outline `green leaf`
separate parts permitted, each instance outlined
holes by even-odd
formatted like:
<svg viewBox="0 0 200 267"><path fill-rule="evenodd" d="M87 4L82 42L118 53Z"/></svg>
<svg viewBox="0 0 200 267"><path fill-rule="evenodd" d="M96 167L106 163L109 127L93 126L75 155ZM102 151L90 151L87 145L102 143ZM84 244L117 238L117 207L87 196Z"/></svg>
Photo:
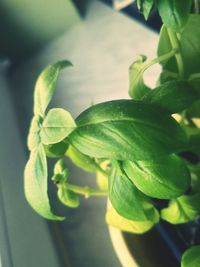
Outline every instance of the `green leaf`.
<svg viewBox="0 0 200 267"><path fill-rule="evenodd" d="M73 65L68 61L66 60L62 61L60 61L54 64L50 65L42 71L36 83L34 95L34 114L44 116L47 107L51 100L55 90L55 88L59 73L63 68L68 67Z"/></svg>
<svg viewBox="0 0 200 267"><path fill-rule="evenodd" d="M175 155L168 156L162 157L156 160L148 161L126 161L122 164L125 171L128 176L133 182L137 188L145 194L149 196L161 199L169 199L173 197L177 197L183 194L187 190L190 185L190 173L185 164L183 160L179 157Z"/></svg>
<svg viewBox="0 0 200 267"><path fill-rule="evenodd" d="M116 100L94 105L85 111L76 119L77 127L70 135L68 138L70 143L82 153L95 158L102 158L122 160L146 160L158 158L160 155L164 155L179 151L186 145L187 141L186 135L176 121L171 117L157 107L151 104L144 103L140 101L126 100Z"/></svg>
<svg viewBox="0 0 200 267"><path fill-rule="evenodd" d="M200 245L196 245L198 246L193 246L186 250L182 256L181 263L181 267L199 267L200 265Z"/></svg>
<svg viewBox="0 0 200 267"><path fill-rule="evenodd" d="M200 97L190 84L186 81L171 81L165 83L144 95L142 99L143 101L154 104L158 105L160 107L165 109L171 114L180 112L184 110L193 104L199 96Z"/></svg>
<svg viewBox="0 0 200 267"><path fill-rule="evenodd" d="M138 221L130 220L126 219L118 214L114 208L110 205L109 205L107 209L106 216L106 220L107 224L108 224L121 230L124 231L132 233L141 234L146 232L150 230L155 224L154 222L149 220L145 221Z"/></svg>
<svg viewBox="0 0 200 267"><path fill-rule="evenodd" d="M74 147L73 146L69 146L69 147L66 154L72 161L73 163L82 169L88 172L97 172L98 168L97 167L97 162L96 164L95 159L83 154Z"/></svg>
<svg viewBox="0 0 200 267"><path fill-rule="evenodd" d="M40 131L43 119L39 116L36 116L36 115L32 118L31 125L29 130L28 139L28 147L30 151L31 151L36 148L37 148L41 141L40 135Z"/></svg>
<svg viewBox="0 0 200 267"><path fill-rule="evenodd" d="M47 145L43 145L45 150L46 156L50 158L55 158L59 157L64 156L67 150L69 145L66 140L64 140L56 144Z"/></svg>
<svg viewBox="0 0 200 267"><path fill-rule="evenodd" d="M145 197L135 186L129 179L121 170L119 166L115 164L111 172L110 176L108 180L109 196L110 202L111 200L112 205L119 215L120 215L125 218L131 220L141 221L145 221L149 219L146 212L144 208L144 204L147 199Z"/></svg>
<svg viewBox="0 0 200 267"><path fill-rule="evenodd" d="M190 15L187 23L184 28L182 33L180 33L179 41L180 49L181 56L183 61L185 76L187 78L192 74L199 73L200 71L200 60L199 62L200 54L199 44L200 36L200 16L198 15ZM161 56L167 53L172 50L172 46L170 41L168 32L166 27L164 25L161 30L159 43L158 50L158 56ZM164 67L164 71L166 71L170 73L178 73L178 71L176 61L174 57L166 61L162 62L162 66ZM180 0L180 4L182 5L182 3Z"/></svg>
<svg viewBox="0 0 200 267"><path fill-rule="evenodd" d="M136 61L133 62L129 69L129 93L130 97L136 100L138 100L142 98L144 94L148 92L150 88L145 85L144 82L143 78L143 74L146 69L146 65L145 60L146 62L146 56L142 55L139 55L136 60Z"/></svg>
<svg viewBox="0 0 200 267"><path fill-rule="evenodd" d="M200 26L199 28L200 22L200 16L198 15L190 15L188 22L185 27L184 30L181 35L180 44L181 53L183 58L184 65L186 73L189 76L191 74L200 72L200 60L199 62L200 54L200 48L199 44L200 36Z"/></svg>
<svg viewBox="0 0 200 267"><path fill-rule="evenodd" d="M70 113L69 112L59 108L54 108L49 111L43 122L40 134L42 142L42 143L47 145L49 144L53 144L61 142L64 139L76 128L76 125Z"/></svg>
<svg viewBox="0 0 200 267"><path fill-rule="evenodd" d="M192 1L190 0L181 0L183 1L177 0L157 0L157 4L158 10L164 24L169 28L174 31L181 31L181 30L185 25L189 17L190 12L191 8Z"/></svg>
<svg viewBox="0 0 200 267"><path fill-rule="evenodd" d="M43 146L40 144L37 149L35 149L31 152L30 157L27 163L25 168L24 179L25 195L27 200L33 209L39 214L43 217L52 220L61 220L65 219L64 217L60 217L53 214L50 207L47 191L47 165L45 153Z"/></svg>
<svg viewBox="0 0 200 267"><path fill-rule="evenodd" d="M58 197L62 204L71 208L76 208L80 205L78 195L72 191L71 191L67 189L67 185L65 183L61 183L59 184L58 185L58 194L57 192Z"/></svg>
<svg viewBox="0 0 200 267"><path fill-rule="evenodd" d="M137 5L139 10L144 16L146 20L147 20L154 4L154 0L137 0Z"/></svg>
<svg viewBox="0 0 200 267"><path fill-rule="evenodd" d="M64 160L63 159L59 159L61 160L58 160L54 166L54 177L53 175L52 179L56 184L58 184L62 182L67 182L69 174L69 171L65 164Z"/></svg>
<svg viewBox="0 0 200 267"><path fill-rule="evenodd" d="M161 215L162 219L166 220L172 224L179 224L189 222L195 220L195 218L199 215L200 211L200 205L199 207L200 199L200 194L199 192L191 195L185 195L180 197L176 199L171 200L168 207L163 209L162 208Z"/></svg>

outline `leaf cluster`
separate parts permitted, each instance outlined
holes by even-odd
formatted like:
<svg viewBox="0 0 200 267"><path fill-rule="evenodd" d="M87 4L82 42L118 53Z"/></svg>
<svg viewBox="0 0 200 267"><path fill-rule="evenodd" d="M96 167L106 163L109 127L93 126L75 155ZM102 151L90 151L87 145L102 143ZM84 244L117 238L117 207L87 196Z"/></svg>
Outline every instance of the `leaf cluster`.
<svg viewBox="0 0 200 267"><path fill-rule="evenodd" d="M58 198L62 204L71 208L77 208L80 203L80 195L85 197L96 196L108 196L108 205L106 215L106 222L125 231L136 233L143 233L149 230L161 219L165 220L172 224L181 224L195 220L200 213L200 164L193 164L189 159L182 156L185 152L189 152L199 159L200 155L200 130L195 122L200 116L200 44L200 15L191 13L192 1L188 0L137 0L138 7L147 19L153 7L157 7L164 24L160 33L157 57L149 62L144 54L138 56L129 69L129 94L131 99L124 99L109 101L92 106L81 113L75 120L67 110L56 108L48 110L48 106L53 96L59 73L62 69L73 65L68 61L61 61L47 67L41 74L36 83L34 95L34 113L28 137L28 147L30 151L30 156L25 168L24 178L25 194L29 203L35 211L45 218L53 220L63 220L64 217L55 215L52 211L49 202L47 186L48 182L47 157L60 158L55 165L54 172L52 179L57 188ZM69 158L76 165L85 171L96 173L97 177L97 188L76 186L70 182L70 174L63 157ZM160 64L162 71L155 88L151 88L145 83L144 72L155 64ZM199 245L185 252L182 261L182 267L199 266ZM156 207L155 199L167 200L167 206L161 210Z"/></svg>

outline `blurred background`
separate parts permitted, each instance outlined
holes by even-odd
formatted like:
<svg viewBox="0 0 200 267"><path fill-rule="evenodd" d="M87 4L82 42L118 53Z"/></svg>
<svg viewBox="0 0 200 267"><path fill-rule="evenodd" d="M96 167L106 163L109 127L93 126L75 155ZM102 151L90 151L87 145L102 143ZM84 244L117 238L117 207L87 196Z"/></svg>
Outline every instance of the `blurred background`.
<svg viewBox="0 0 200 267"><path fill-rule="evenodd" d="M0 124L0 225L0 255L2 267L55 267L59 266L74 267L118 267L122 266L114 251L104 219L106 207L106 200L102 198L81 199L81 204L79 208L74 210L63 207L55 200L55 188L50 188L50 197L53 201L54 210L68 218L63 222L49 222L39 217L28 205L25 199L23 189L23 170L28 157L28 152L26 146L26 139L32 114L34 84L39 73L47 65L63 59L69 59L75 67L63 71L60 76L52 106L65 108L71 112L75 118L84 109L93 103L97 103L108 100L128 97L128 68L138 54L145 53L151 58L155 56L158 38L157 33L160 27L160 19L154 11L146 23L137 10L136 4L129 0L131 4L120 12L113 8L113 2L90 0L81 1L57 0L0 0ZM69 166L74 183L95 185L95 178L74 168L69 161ZM146 78L153 84L158 71L154 68L150 74L146 74ZM123 1L118 0L114 3L117 8L121 7Z"/></svg>

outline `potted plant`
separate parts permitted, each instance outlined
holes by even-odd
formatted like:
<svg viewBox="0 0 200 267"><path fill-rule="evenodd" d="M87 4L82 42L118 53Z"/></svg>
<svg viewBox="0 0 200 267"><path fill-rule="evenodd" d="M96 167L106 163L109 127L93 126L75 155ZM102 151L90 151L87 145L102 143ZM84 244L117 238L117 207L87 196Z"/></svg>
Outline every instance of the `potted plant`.
<svg viewBox="0 0 200 267"><path fill-rule="evenodd" d="M151 229L162 219L173 225L186 223L195 221L200 212L199 202L200 198L200 165L199 160L200 152L200 130L198 124L198 119L200 115L200 64L199 60L200 52L200 21L198 1L185 1L184 5L179 0L137 1L140 10L147 19L153 6L157 7L163 22L158 47L158 55L155 59L148 61L145 55L139 55L129 69L130 81L129 94L132 99L125 99L115 100L94 105L85 110L74 120L68 111L60 108L47 109L54 93L59 72L64 68L73 66L70 62L66 60L50 65L42 72L36 83L34 95L34 114L31 124L28 139L28 147L30 151L30 156L25 169L25 194L28 201L34 210L46 219L55 220L65 219L54 214L51 209L47 192L47 180L48 176L47 157L59 158L55 165L52 179L56 186L59 200L68 207L75 208L79 206L79 194L86 197L95 196L108 196L108 205L106 215L106 222L124 231L141 234ZM98 188L83 187L73 184L70 180L70 175L64 160L65 156L71 159L74 164L86 171L97 173L97 180ZM196 242L184 252L181 263L182 267L200 266L200 244ZM162 70L156 87L151 90L145 83L143 77L144 72L154 64L161 64Z"/></svg>

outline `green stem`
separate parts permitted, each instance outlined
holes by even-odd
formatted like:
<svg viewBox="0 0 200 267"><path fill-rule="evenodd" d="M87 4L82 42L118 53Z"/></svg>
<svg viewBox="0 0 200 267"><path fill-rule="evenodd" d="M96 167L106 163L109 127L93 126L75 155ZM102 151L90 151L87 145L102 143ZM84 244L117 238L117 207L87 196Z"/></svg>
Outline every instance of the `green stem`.
<svg viewBox="0 0 200 267"><path fill-rule="evenodd" d="M105 176L106 176L107 178L108 174L104 169L102 169L100 165L97 164L99 163L95 163L95 166L99 172L100 172Z"/></svg>
<svg viewBox="0 0 200 267"><path fill-rule="evenodd" d="M152 65L165 61L176 55L176 54L178 50L179 49L175 48L170 51L170 52L156 58L152 60L145 64L145 70L147 69Z"/></svg>
<svg viewBox="0 0 200 267"><path fill-rule="evenodd" d="M66 185L67 189L68 189L76 193L83 195L87 198L91 196L105 196L107 195L107 191L103 191L98 189L93 189L87 186L81 187L76 185L68 184Z"/></svg>
<svg viewBox="0 0 200 267"><path fill-rule="evenodd" d="M180 78L184 78L184 66L182 57L180 51L179 41L175 32L174 32L169 29L167 29L170 41L173 49L176 49L177 51L175 55L176 60L179 73L180 77Z"/></svg>

